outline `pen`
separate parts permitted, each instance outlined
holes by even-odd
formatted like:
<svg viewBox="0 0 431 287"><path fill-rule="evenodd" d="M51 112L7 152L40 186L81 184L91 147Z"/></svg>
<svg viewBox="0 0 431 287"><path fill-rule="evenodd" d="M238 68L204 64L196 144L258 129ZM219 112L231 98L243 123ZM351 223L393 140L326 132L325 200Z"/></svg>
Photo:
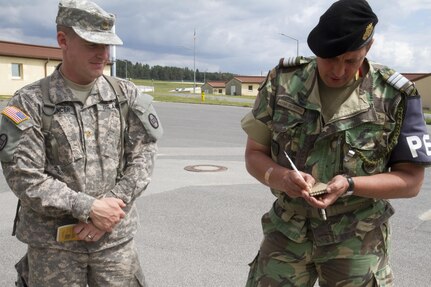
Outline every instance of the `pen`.
<svg viewBox="0 0 431 287"><path fill-rule="evenodd" d="M291 166L298 175L305 181L305 179L304 178L295 165L286 152L287 151L283 151L286 157L289 161L291 165ZM324 221L328 220L327 219L326 213L325 209L319 209L320 216L321 216Z"/></svg>
<svg viewBox="0 0 431 287"><path fill-rule="evenodd" d="M285 150L284 153L286 157L289 161L292 167L297 174L305 181L305 180L302 175L297 168L286 152Z"/></svg>

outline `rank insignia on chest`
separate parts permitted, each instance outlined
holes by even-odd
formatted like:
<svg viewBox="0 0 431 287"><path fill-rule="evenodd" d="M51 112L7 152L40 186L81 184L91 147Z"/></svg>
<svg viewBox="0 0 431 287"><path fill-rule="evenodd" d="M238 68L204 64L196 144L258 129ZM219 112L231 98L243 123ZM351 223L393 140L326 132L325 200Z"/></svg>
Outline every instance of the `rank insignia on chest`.
<svg viewBox="0 0 431 287"><path fill-rule="evenodd" d="M9 107L5 107L2 111L1 114L7 117L8 118L17 125L29 119L29 117L23 112L18 108L13 106L7 106Z"/></svg>

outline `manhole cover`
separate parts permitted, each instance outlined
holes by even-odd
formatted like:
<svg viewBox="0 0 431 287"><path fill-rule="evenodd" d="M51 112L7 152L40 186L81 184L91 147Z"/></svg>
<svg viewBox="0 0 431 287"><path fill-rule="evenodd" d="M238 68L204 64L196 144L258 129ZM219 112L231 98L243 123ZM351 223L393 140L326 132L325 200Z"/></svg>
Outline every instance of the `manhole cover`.
<svg viewBox="0 0 431 287"><path fill-rule="evenodd" d="M188 171L195 172L218 172L227 170L227 168L223 166L215 165L193 165L189 166L186 166L184 169Z"/></svg>

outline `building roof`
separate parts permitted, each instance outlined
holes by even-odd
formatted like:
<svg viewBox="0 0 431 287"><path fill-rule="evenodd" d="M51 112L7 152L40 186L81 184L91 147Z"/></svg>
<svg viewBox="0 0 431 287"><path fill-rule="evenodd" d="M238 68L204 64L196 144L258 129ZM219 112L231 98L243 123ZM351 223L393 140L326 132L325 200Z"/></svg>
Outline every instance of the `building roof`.
<svg viewBox="0 0 431 287"><path fill-rule="evenodd" d="M44 46L20 43L4 41L0 41L0 56L5 56L26 58L39 59L62 60L62 52L60 48L56 47Z"/></svg>
<svg viewBox="0 0 431 287"><path fill-rule="evenodd" d="M266 77L264 76L236 76L232 79L235 79L241 82L242 83L255 83L260 84L264 81Z"/></svg>
<svg viewBox="0 0 431 287"><path fill-rule="evenodd" d="M431 76L431 73L402 73L402 75L406 77L409 80L414 82L427 77L430 76Z"/></svg>
<svg viewBox="0 0 431 287"><path fill-rule="evenodd" d="M226 85L224 84L227 82L221 81L209 81L205 83L214 88L225 88Z"/></svg>

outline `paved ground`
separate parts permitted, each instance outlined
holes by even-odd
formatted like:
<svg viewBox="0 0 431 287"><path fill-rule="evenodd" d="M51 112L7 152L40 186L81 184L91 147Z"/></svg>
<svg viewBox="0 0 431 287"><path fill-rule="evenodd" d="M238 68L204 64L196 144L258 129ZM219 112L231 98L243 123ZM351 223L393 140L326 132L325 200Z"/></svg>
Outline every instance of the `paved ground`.
<svg viewBox="0 0 431 287"><path fill-rule="evenodd" d="M273 198L268 190L248 175L244 167L243 153L245 137L239 126L239 119L250 109L234 107L156 103L156 107L165 126L165 135L161 141L153 181L143 197L138 200L141 226L136 238L136 242L147 279L151 287L239 287L244 285L248 270L248 264L256 254L262 237L260 226L260 216L270 208ZM429 286L431 279L429 268L431 253L429 241L431 230L431 216L427 217L427 213L431 207L431 177L429 169L423 189L418 198L392 201L397 211L392 220L393 232L392 256L391 260L398 286ZM10 235L15 208L16 199L0 175L0 244L0 286L12 286L15 275L13 265L25 251L25 246ZM220 165L228 168L224 172L189 172L183 168L192 165Z"/></svg>

